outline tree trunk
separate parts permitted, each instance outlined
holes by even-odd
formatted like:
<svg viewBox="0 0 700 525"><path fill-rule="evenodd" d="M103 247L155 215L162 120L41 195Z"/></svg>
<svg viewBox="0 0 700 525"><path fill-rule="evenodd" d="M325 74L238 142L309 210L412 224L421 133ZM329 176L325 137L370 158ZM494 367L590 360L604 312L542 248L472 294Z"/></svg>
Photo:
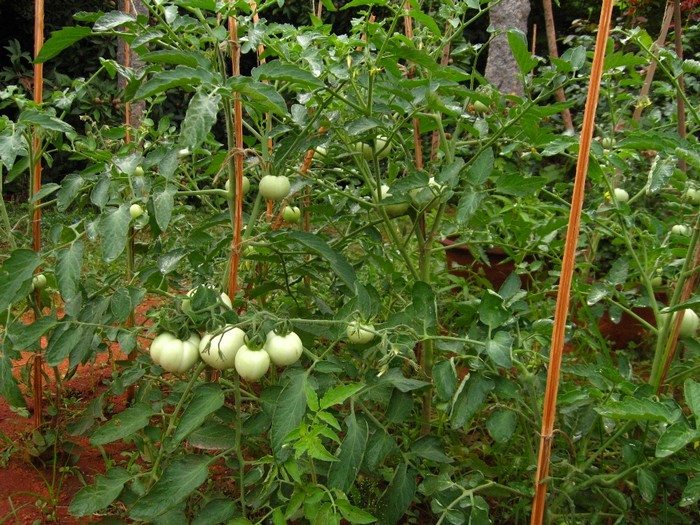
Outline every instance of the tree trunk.
<svg viewBox="0 0 700 525"><path fill-rule="evenodd" d="M491 83L503 93L509 94L524 95L523 86L518 67L508 44L507 33L510 29L518 29L527 35L527 22L530 11L530 0L503 0L490 8L490 24L497 35L490 41L485 75L487 79Z"/></svg>

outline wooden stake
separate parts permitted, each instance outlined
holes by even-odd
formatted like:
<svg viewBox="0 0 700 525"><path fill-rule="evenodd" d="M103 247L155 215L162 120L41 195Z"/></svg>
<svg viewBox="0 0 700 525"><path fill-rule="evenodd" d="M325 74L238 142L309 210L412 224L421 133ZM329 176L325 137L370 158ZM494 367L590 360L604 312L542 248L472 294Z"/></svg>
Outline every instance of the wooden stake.
<svg viewBox="0 0 700 525"><path fill-rule="evenodd" d="M544 15L545 21L545 26L550 57L557 58L558 52L556 38L556 31L554 21L553 10L551 0L543 0ZM564 108L561 113L566 130L574 130L571 114L568 108ZM566 102L566 97L563 88L559 87L555 92L555 97L558 102L562 103ZM534 47L534 36L533 38L533 49Z"/></svg>
<svg viewBox="0 0 700 525"><path fill-rule="evenodd" d="M645 106L645 100L647 99L657 66L656 60L651 60L647 67L645 79L640 93L639 98L632 117L635 122L640 122L642 112ZM667 4L665 13L658 38L655 43L656 50L664 45L673 15L674 11L674 0L670 0Z"/></svg>
<svg viewBox="0 0 700 525"><path fill-rule="evenodd" d="M40 348L34 358L33 383L34 409L34 423L36 428L40 427L42 423L43 399L43 364L42 351ZM35 132L32 143L34 162L31 185L30 183L32 197L41 190L42 174L41 141L38 132ZM44 42L44 0L35 0L34 9L34 57L38 56ZM32 242L33 250L38 253L41 249L41 214L40 201L35 201L33 205L32 222ZM43 101L43 63L34 63L34 85L33 94L34 102L39 106ZM36 315L41 316L41 306L40 293L37 289L35 294L36 306Z"/></svg>
<svg viewBox="0 0 700 525"><path fill-rule="evenodd" d="M233 113L234 121L235 148L234 155L234 167L235 189L233 235L231 250L231 258L229 278L229 295L234 301L238 290L238 278L241 250L241 238L243 223L243 157L244 153L243 144L243 128L242 105L240 93L234 93L234 109ZM240 76L240 48L237 21L235 17L229 17L228 21L231 50L232 76Z"/></svg>
<svg viewBox="0 0 700 525"><path fill-rule="evenodd" d="M558 291L543 410L541 434L531 521L531 525L539 525L543 522L546 503L547 484L556 410L556 406L571 286L575 262L575 255L580 227L581 214L585 191L585 184L589 161L590 149L598 100L607 40L610 27L610 22L614 0L603 0L584 115L574 187L567 231Z"/></svg>
<svg viewBox="0 0 700 525"><path fill-rule="evenodd" d="M677 118L678 134L682 139L686 139L686 124L685 103L682 94L684 90L684 78L682 69L678 77L677 110ZM674 0L674 32L675 50L678 58L682 61L683 57L682 32L682 26L680 0ZM683 171L687 170L686 160L681 159L679 162L679 168Z"/></svg>

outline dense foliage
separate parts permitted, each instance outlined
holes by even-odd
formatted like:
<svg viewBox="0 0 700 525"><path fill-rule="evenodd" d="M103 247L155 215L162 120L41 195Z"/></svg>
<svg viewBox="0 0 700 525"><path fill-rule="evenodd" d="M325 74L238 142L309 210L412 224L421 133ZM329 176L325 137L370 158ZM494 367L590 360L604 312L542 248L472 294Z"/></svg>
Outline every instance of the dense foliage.
<svg viewBox="0 0 700 525"><path fill-rule="evenodd" d="M29 374L13 378L12 365L26 350L41 352L49 366L68 363L69 374L115 343L134 359L119 362L108 386L57 432L56 447L85 435L95 447L126 443L121 457L105 457L105 472L77 493L69 509L77 517L103 513L145 522L192 523L511 523L528 521L556 290L579 137L563 133L559 113L568 104L580 122L593 41L587 25L566 37L567 51L552 63L531 54L524 34L507 35L527 89L524 99L491 89L475 67L488 47L466 40L470 26L488 15L488 1L412 3L356 0L345 5L357 9L347 34L336 34L320 17L298 27L265 20L266 10L278 2L262 3L257 24L247 3L206 0L146 1L149 17L113 12L82 13L47 41L38 60L54 61L89 39L111 46L122 37L146 64L143 70L128 69L109 57L98 58L93 76L50 91L39 108L14 84L0 89L0 106L18 113L0 120L0 164L3 180L26 182L34 164L31 134L41 133L44 163L65 158L76 168L62 180L45 184L32 200L54 215L39 253L32 251L26 235L6 223L8 255L0 257L0 395L26 416L25 385ZM692 324L682 331L678 356L664 374L674 311L698 311L697 294L682 303L681 287L697 270L699 149L698 56L681 59L663 48L650 98L638 101L644 69L656 52L646 31L619 26L610 42L586 200L565 367L551 470L550 519L560 523L692 521L700 494L700 467L695 447L700 439L700 347ZM147 105L139 128L129 130L90 103L96 89L115 84L118 74L127 79L125 91L103 95ZM242 52L265 48L264 59L248 76L231 76L228 16L236 16ZM235 206L236 191L244 193L240 288L229 298ZM678 135L675 99L683 73L690 134ZM244 149L235 148L233 105L240 98L244 108ZM105 405L134 386L136 395L125 411L105 417ZM244 154L249 191L235 181L234 160ZM151 300L146 326L133 326L133 311ZM641 323L637 336L620 342L623 320ZM414 20L414 39L401 33L405 15ZM647 106L638 124L630 117L638 103ZM564 87L569 103L553 101L558 87ZM175 98L184 110L178 119L169 108ZM447 44L450 60L440 62Z"/></svg>

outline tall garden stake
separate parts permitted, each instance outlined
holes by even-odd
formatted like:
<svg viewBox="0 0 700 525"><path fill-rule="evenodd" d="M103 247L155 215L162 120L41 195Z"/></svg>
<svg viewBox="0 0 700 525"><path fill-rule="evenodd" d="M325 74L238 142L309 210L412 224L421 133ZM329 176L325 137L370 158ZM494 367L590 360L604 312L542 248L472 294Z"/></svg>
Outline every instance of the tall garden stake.
<svg viewBox="0 0 700 525"><path fill-rule="evenodd" d="M648 65L646 71L645 79L632 117L634 121L639 122L643 110L647 105L647 99L655 73L657 66L657 62L653 59ZM664 45L673 15L674 9L674 0L669 0L667 4L665 13L658 38L655 43L655 52L658 52L658 48Z"/></svg>
<svg viewBox="0 0 700 525"><path fill-rule="evenodd" d="M540 525L543 521L547 490L547 482L552 444L565 331L580 223L591 142L594 129L594 122L599 96L606 46L614 0L603 0L584 115L576 172L557 297L552 340L543 409L542 424L531 521L531 525Z"/></svg>
<svg viewBox="0 0 700 525"><path fill-rule="evenodd" d="M243 127L242 102L240 92L234 93L233 108L234 132L235 139L234 160L234 181L235 193L234 197L233 230L228 287L229 296L234 300L238 290L238 277L241 247L241 237L243 222L243 157L244 153L243 144ZM232 71L233 76L240 76L240 45L238 37L238 25L235 17L230 16L228 20L231 51Z"/></svg>
<svg viewBox="0 0 700 525"><path fill-rule="evenodd" d="M682 68L678 77L677 110L677 123L678 133L681 138L685 139L686 135L686 123L685 104L683 95L684 87L684 78ZM679 60L683 61L682 26L680 0L674 0L674 8L673 12L674 24L674 40L676 53ZM678 164L681 170L686 171L687 167L685 160L681 159Z"/></svg>
<svg viewBox="0 0 700 525"><path fill-rule="evenodd" d="M558 58L558 51L556 39L556 32L552 4L551 0L543 0L544 15L549 54L551 58ZM574 131L574 126L569 108L564 108L561 113L564 124L567 131L569 130ZM563 103L567 102L563 87L559 87L555 92L555 97L558 102ZM533 42L535 40L533 36Z"/></svg>
<svg viewBox="0 0 700 525"><path fill-rule="evenodd" d="M43 380L43 363L41 349L35 356L34 362L33 379L34 411L34 421L37 428L41 426L42 420ZM32 147L34 159L31 184L30 183L32 197L41 190L42 166L41 141L37 130L34 135ZM44 41L44 0L35 0L34 35L34 57L38 56ZM35 201L33 205L32 222L32 244L34 252L39 252L41 248L41 210L39 201ZM43 63L34 63L34 102L39 106L43 101ZM37 289L35 296L37 305L37 312L41 312L40 294Z"/></svg>

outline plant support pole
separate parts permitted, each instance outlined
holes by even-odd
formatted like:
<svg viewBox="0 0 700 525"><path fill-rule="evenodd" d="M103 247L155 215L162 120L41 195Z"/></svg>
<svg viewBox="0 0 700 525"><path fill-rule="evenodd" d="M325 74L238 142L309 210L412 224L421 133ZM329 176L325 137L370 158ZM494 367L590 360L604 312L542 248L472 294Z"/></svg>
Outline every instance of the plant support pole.
<svg viewBox="0 0 700 525"><path fill-rule="evenodd" d="M39 428L42 423L43 379L43 362L41 349L35 354L33 374L34 418L35 427ZM35 131L32 143L33 159L34 163L31 175L31 196L35 195L41 190L42 167L41 142L38 131ZM44 41L44 0L35 0L34 9L34 57L38 56ZM32 242L33 250L38 253L41 249L41 209L39 201L35 201L32 206ZM41 105L43 101L43 63L34 63L34 101L37 105ZM37 289L35 294L37 317L41 313L40 293Z"/></svg>
<svg viewBox="0 0 700 525"><path fill-rule="evenodd" d="M545 25L549 54L551 58L559 58L556 38L556 32L554 20L553 9L551 0L543 0L544 15L545 21ZM561 113L566 131L573 131L574 127L570 111L568 108L564 108ZM563 103L567 102L563 87L559 87L555 92L555 97L558 102ZM533 34L533 49L534 47L535 38Z"/></svg>
<svg viewBox="0 0 700 525"><path fill-rule="evenodd" d="M531 521L531 525L539 525L543 522L545 509L551 450L556 412L556 405L570 296L571 286L575 262L575 255L580 227L581 212L583 204L591 143L594 127L595 115L598 103L606 46L614 0L603 0L594 54L581 134L578 160L564 250L561 273L558 290L543 410L541 432Z"/></svg>

